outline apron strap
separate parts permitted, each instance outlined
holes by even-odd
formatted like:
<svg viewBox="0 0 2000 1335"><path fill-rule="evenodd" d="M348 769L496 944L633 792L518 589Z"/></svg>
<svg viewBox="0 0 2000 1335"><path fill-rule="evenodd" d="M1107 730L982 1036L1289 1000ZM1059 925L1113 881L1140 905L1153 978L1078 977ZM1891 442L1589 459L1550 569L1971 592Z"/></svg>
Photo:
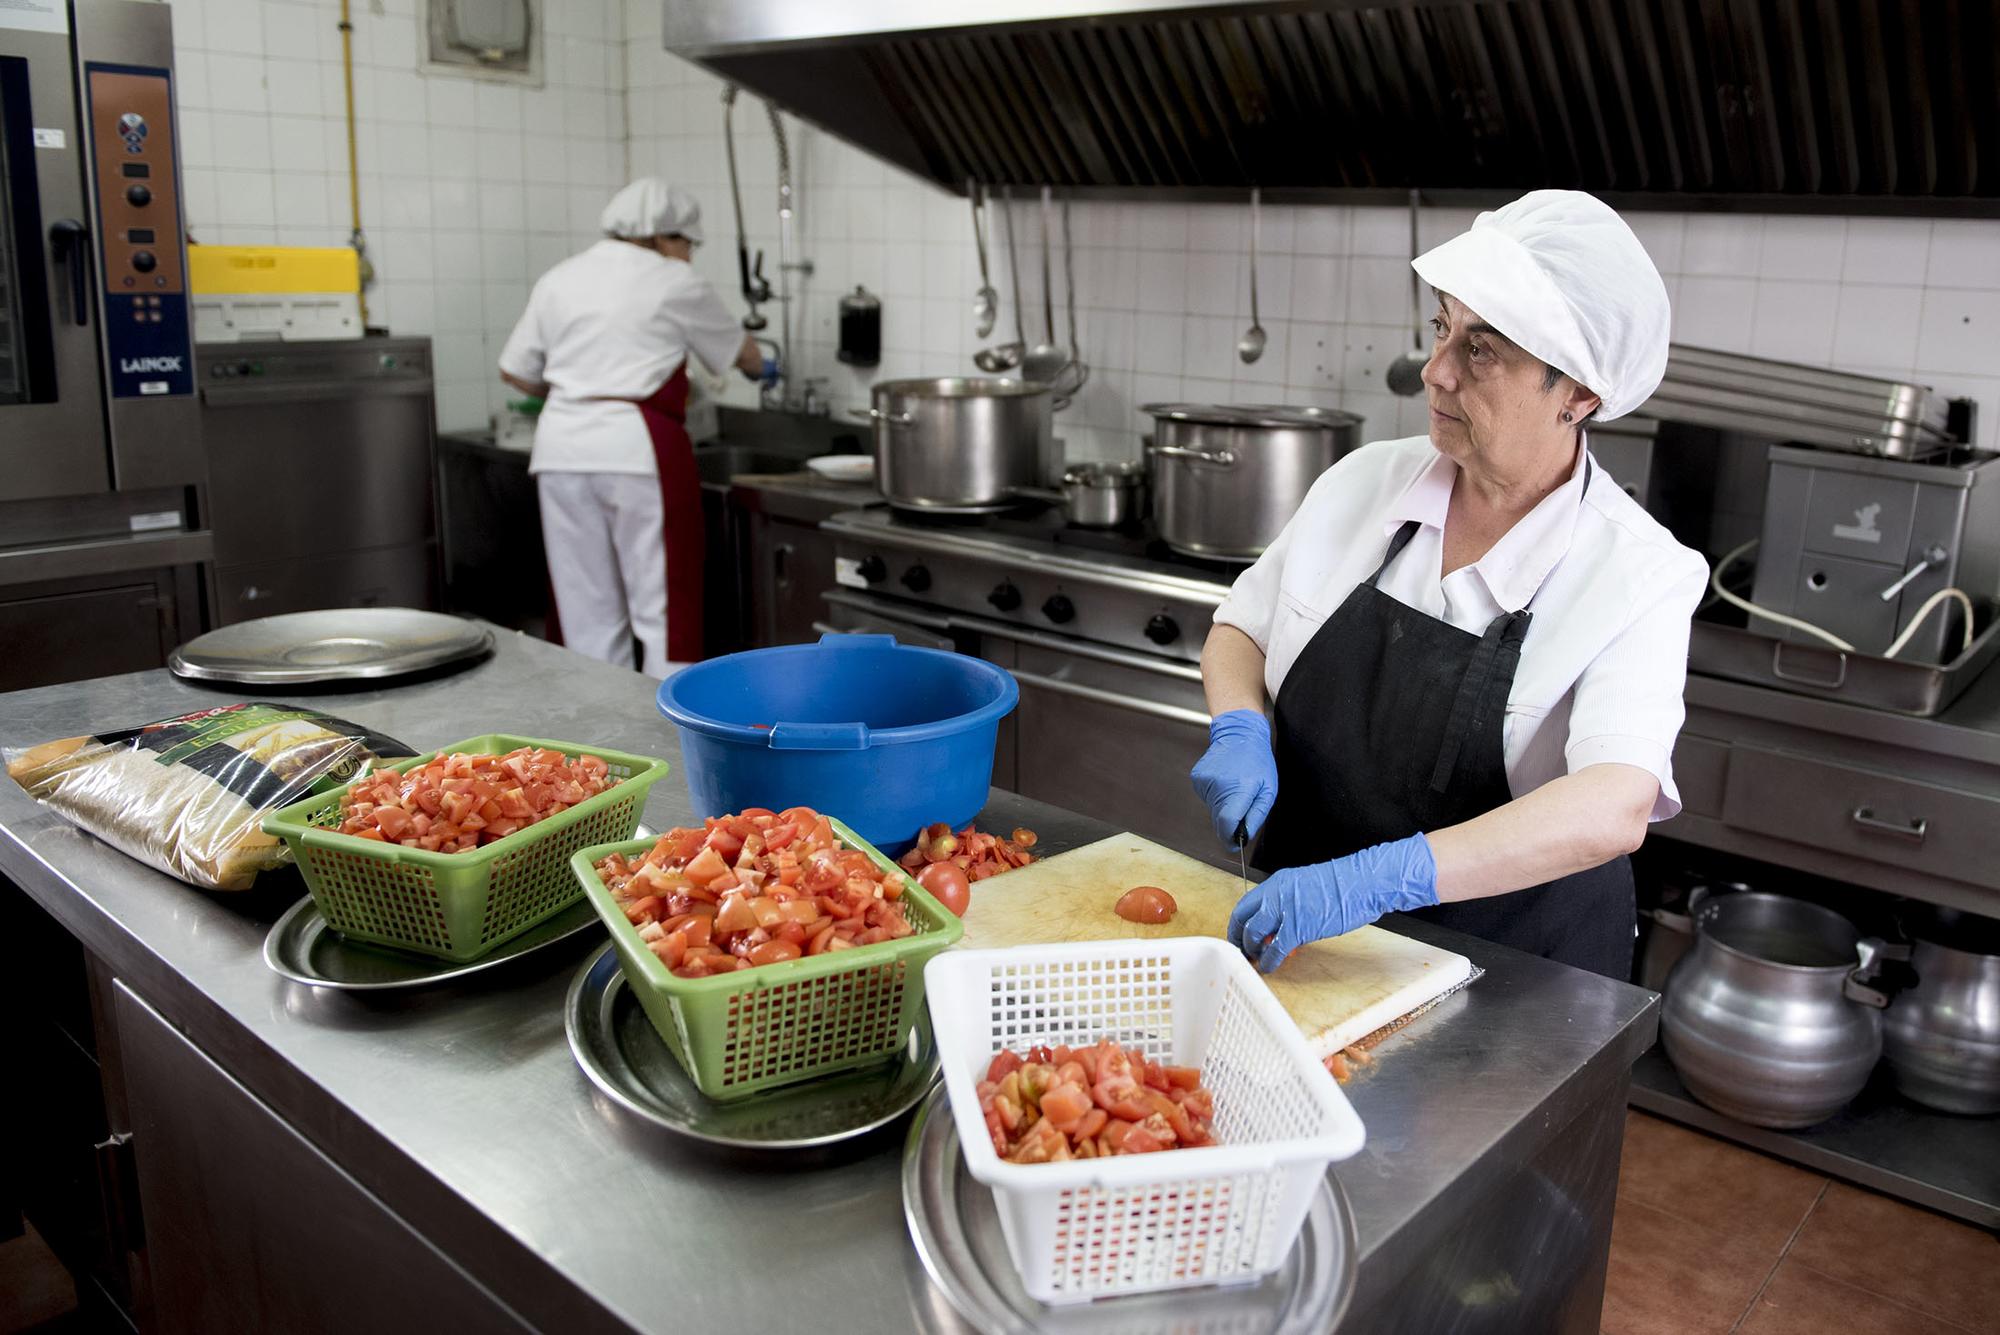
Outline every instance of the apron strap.
<svg viewBox="0 0 2000 1335"><path fill-rule="evenodd" d="M1443 794L1452 782L1466 739L1484 735L1496 682L1500 686L1499 710L1504 714L1506 692L1511 686L1532 613L1525 609L1497 616L1482 635L1458 687L1431 783L1433 792Z"/></svg>
<svg viewBox="0 0 2000 1335"><path fill-rule="evenodd" d="M1400 527L1389 543L1385 556L1367 581L1368 587L1375 587L1388 567L1415 536L1421 526L1418 520L1407 520Z"/></svg>

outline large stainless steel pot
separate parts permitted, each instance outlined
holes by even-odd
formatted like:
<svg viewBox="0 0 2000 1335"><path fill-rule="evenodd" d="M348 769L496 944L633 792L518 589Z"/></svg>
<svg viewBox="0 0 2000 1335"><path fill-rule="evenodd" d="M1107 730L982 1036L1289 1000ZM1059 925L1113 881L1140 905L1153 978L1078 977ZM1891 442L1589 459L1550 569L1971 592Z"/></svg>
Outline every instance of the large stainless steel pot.
<svg viewBox="0 0 2000 1335"><path fill-rule="evenodd" d="M937 378L882 381L871 387L871 408L855 412L873 421L877 482L890 504L905 509L952 513L975 513L1005 508L1019 489L1059 482L1052 426L1052 400L1050 386L1003 378Z"/></svg>
<svg viewBox="0 0 2000 1335"><path fill-rule="evenodd" d="M1863 1088L1882 1050L1881 1011L1887 997L1869 985L1883 942L1865 938L1841 915L1809 902L1769 893L1751 892L1710 897L1694 910L1695 947L1673 967L1664 996L1661 1025L1666 1052L1689 1090L1705 1104L1741 1121L1777 1128L1798 1128L1821 1122L1847 1104Z"/></svg>
<svg viewBox="0 0 2000 1335"><path fill-rule="evenodd" d="M1150 404L1141 409L1156 419L1150 452L1154 466L1154 518L1163 539L1176 550L1195 556L1253 560L1277 537L1316 479L1334 462L1359 444L1363 418L1334 409L1251 405Z"/></svg>
<svg viewBox="0 0 2000 1335"><path fill-rule="evenodd" d="M1884 1016L1884 1055L1897 1088L1911 1100L1945 1111L1964 1114L2000 1113L2000 933L1990 921L1942 910L1917 930L1911 958L1917 982L1896 996Z"/></svg>

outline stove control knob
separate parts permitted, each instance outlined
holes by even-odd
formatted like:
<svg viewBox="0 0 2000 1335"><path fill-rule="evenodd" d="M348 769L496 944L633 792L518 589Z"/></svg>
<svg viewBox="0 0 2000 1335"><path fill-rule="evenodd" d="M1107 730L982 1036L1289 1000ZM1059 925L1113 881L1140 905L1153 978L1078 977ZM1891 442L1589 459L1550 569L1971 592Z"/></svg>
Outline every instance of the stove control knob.
<svg viewBox="0 0 2000 1335"><path fill-rule="evenodd" d="M1180 628L1174 619L1163 613L1153 615L1146 624L1143 632L1148 640L1157 645L1165 646L1179 638Z"/></svg>
<svg viewBox="0 0 2000 1335"><path fill-rule="evenodd" d="M1010 582L1003 581L988 594L987 601L997 610L1004 613L1010 613L1020 608L1023 600L1020 590Z"/></svg>
<svg viewBox="0 0 2000 1335"><path fill-rule="evenodd" d="M920 563L908 568L901 577L901 583L913 593L921 593L929 589L932 581L928 569Z"/></svg>
<svg viewBox="0 0 2000 1335"><path fill-rule="evenodd" d="M886 564L879 555L870 555L861 559L856 568L856 573L869 584L877 583L886 578L887 572Z"/></svg>
<svg viewBox="0 0 2000 1335"><path fill-rule="evenodd" d="M1048 598L1043 604L1041 610L1044 616L1052 622L1059 624L1066 623L1074 619L1075 609L1071 601L1064 595L1056 594Z"/></svg>

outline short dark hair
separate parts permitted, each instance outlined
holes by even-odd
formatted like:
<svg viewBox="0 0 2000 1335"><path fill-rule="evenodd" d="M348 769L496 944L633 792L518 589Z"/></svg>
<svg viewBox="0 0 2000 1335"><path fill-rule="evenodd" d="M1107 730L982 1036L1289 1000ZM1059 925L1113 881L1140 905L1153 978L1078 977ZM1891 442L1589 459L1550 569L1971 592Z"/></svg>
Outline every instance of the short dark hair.
<svg viewBox="0 0 2000 1335"><path fill-rule="evenodd" d="M1545 365L1543 392L1551 392L1563 377L1564 373L1553 365Z"/></svg>

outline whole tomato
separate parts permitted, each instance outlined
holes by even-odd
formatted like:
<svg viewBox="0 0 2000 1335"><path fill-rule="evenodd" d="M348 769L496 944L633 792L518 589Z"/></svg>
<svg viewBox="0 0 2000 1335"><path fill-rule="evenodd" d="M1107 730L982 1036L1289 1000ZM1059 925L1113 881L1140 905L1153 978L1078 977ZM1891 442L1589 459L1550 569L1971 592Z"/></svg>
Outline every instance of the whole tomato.
<svg viewBox="0 0 2000 1335"><path fill-rule="evenodd" d="M967 873L952 862L936 862L925 866L917 875L918 883L955 916L963 917L969 907L971 892Z"/></svg>

